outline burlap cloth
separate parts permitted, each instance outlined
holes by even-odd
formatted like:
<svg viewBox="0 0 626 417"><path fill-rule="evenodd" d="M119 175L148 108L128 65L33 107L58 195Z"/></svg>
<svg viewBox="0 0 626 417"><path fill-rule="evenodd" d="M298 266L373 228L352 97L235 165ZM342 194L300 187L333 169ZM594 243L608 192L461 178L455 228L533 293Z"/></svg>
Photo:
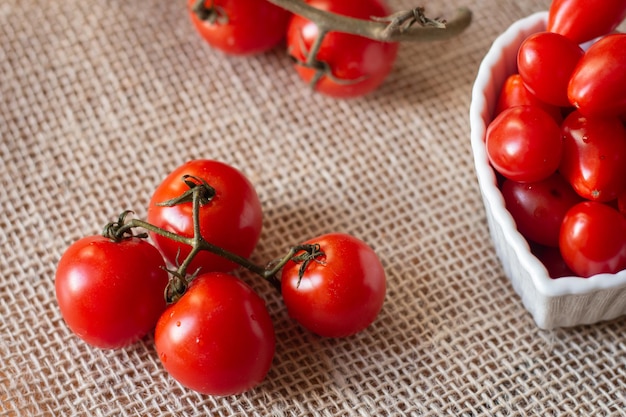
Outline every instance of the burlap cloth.
<svg viewBox="0 0 626 417"><path fill-rule="evenodd" d="M450 15L457 6L469 6L475 13L473 24L462 36L446 42L402 44L395 70L381 89L364 99L338 101L311 93L297 77L283 48L252 58L230 58L208 48L190 26L184 1L3 0L0 6L0 202L0 414L9 416L232 415L284 416L397 415L566 415L579 416L624 415L626 388L625 320L554 331L539 331L503 273L489 235L472 162L468 120L471 87L480 61L496 36L514 20L548 7L549 1L450 0L425 2L432 15ZM60 316L54 293L55 264L67 246L80 237L97 232L124 209L132 209L143 219L153 189L171 169L191 158L216 158L238 167L254 182L264 206L264 232L253 258L260 263L282 254L289 245L326 232L341 231L363 238L379 253L388 274L388 292L383 312L371 327L354 337L329 341L309 334L289 319L278 295L266 283L246 273L240 274L266 299L275 323L278 342L273 366L264 383L244 395L218 398L197 394L178 385L161 367L150 336L124 350L108 351L89 347L70 332ZM420 5L411 0L391 1L394 10Z"/></svg>

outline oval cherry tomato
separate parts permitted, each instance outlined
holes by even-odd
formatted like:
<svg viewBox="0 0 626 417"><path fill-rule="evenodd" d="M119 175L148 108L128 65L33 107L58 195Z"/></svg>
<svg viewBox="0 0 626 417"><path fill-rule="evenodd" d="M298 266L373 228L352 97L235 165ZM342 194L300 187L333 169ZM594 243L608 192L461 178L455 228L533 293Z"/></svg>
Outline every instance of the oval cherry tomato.
<svg viewBox="0 0 626 417"><path fill-rule="evenodd" d="M374 90L382 83L391 71L397 55L398 44L377 41L355 35L337 32L328 32L325 37L316 56L317 60L326 63L332 75L325 75L314 86L315 90L330 96L344 98L361 96ZM307 0L307 3L316 8L347 16L368 20L373 16L382 17L390 14L386 6L380 0ZM308 53L319 33L319 29L315 23L294 14L287 31L288 52L299 62L306 62ZM315 69L296 64L296 69L299 75L305 82L310 83L316 73Z"/></svg>
<svg viewBox="0 0 626 417"><path fill-rule="evenodd" d="M585 115L618 116L626 114L626 59L626 34L612 34L602 38L592 45L578 63L571 75L568 86L568 93L569 101Z"/></svg>
<svg viewBox="0 0 626 417"><path fill-rule="evenodd" d="M558 33L570 39L574 42L580 44L610 33L623 21L626 16L626 1L622 0L553 0L549 10L547 30Z"/></svg>
<svg viewBox="0 0 626 417"><path fill-rule="evenodd" d="M165 178L155 191L150 202L147 214L147 220L154 225L182 236L193 237L192 203L188 202L170 207L160 206L158 204L179 196L190 188L182 179L183 175L190 175L203 179L215 189L215 195L209 203L201 206L199 216L201 235L209 242L243 257L249 257L258 242L262 227L262 209L260 201L252 185L240 171L224 163L212 160L194 160L186 163L176 169ZM219 256L203 250L196 255L189 267L192 272L199 268L204 272L213 271L227 271L235 269L237 265ZM151 237L168 262L175 265L177 261L182 262L191 250L189 246L151 232Z"/></svg>
<svg viewBox="0 0 626 417"><path fill-rule="evenodd" d="M205 8L210 8L213 3L213 21L201 19L193 9L198 0L188 0L188 9L191 20L198 33L212 46L222 51L230 54L241 55L253 54L263 52L272 48L278 44L284 39L287 27L291 14L284 9L274 5L265 0L205 0Z"/></svg>
<svg viewBox="0 0 626 417"><path fill-rule="evenodd" d="M70 329L88 344L101 348L111 349L125 346L142 337L152 330L165 307L164 291L168 281L168 276L163 259L157 249L145 240L138 238L128 238L115 242L102 236L89 236L81 239L72 244L61 257L56 271L55 284L56 296L62 316Z"/></svg>
<svg viewBox="0 0 626 417"><path fill-rule="evenodd" d="M533 182L543 180L555 172L560 162L562 144L560 134L560 128L550 115L537 106L516 106L508 109L499 114L488 126L486 134L486 146L489 159L494 168L505 177L518 182Z"/></svg>
<svg viewBox="0 0 626 417"><path fill-rule="evenodd" d="M330 337L345 337L361 331L373 322L382 308L386 290L386 281L384 269L376 253L360 239L344 234L335 233L325 235L310 240L304 244L319 244L324 256L308 264L301 279L298 274L302 263L291 261L284 266L281 275L282 294L289 315L307 329L321 336Z"/></svg>
<svg viewBox="0 0 626 417"><path fill-rule="evenodd" d="M578 61L583 57L584 51L579 45L559 34L550 32L540 32L531 35L524 40L519 49L517 59L519 73L527 88L542 101L557 106L569 106L568 91L568 82Z"/></svg>
<svg viewBox="0 0 626 417"><path fill-rule="evenodd" d="M158 355L164 367L172 377L188 388L204 394L217 395L233 395L249 390L263 381L271 366L275 350L275 336L272 322L263 300L248 286L242 281L226 273L215 272L200 275L193 279L183 296L166 310L158 321L155 331L155 344Z"/></svg>
<svg viewBox="0 0 626 417"><path fill-rule="evenodd" d="M622 192L626 189L626 129L617 117L584 117L579 111L575 111L566 117L561 127L563 136L563 150L560 171L578 193L586 199L605 202L615 199Z"/></svg>
<svg viewBox="0 0 626 417"><path fill-rule="evenodd" d="M538 182L526 183L521 183L505 179L501 190L507 209L514 218L518 231L527 239L543 245L557 247L559 242L559 236L561 224L566 212L574 205L583 199L575 192L567 181L557 172L546 179Z"/></svg>
<svg viewBox="0 0 626 417"><path fill-rule="evenodd" d="M616 273L626 268L626 218L615 209L605 204L597 202L585 201L573 206L566 214L561 229L559 246L564 260L567 264L578 276L587 277L601 273Z"/></svg>
<svg viewBox="0 0 626 417"><path fill-rule="evenodd" d="M524 105L530 105L537 106L541 108L553 117L558 124L562 123L563 117L560 107L548 104L540 100L529 91L524 84L520 75L516 73L511 75L506 79L499 96L494 114L494 117L509 108Z"/></svg>

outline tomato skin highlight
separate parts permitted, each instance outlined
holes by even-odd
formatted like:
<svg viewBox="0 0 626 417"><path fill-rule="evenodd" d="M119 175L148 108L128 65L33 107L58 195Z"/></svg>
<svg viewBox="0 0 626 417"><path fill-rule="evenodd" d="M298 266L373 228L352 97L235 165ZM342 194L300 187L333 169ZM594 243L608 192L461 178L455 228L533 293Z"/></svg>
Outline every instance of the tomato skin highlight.
<svg viewBox="0 0 626 417"><path fill-rule="evenodd" d="M298 272L302 264L291 261L284 266L281 275L281 285L283 298L289 315L309 331L324 337L344 337L352 335L368 327L376 318L382 308L386 290L386 281L384 269L376 253L362 241L355 237L339 233L332 233L308 240L305 244L319 244L325 255L319 262L310 262L300 282Z"/></svg>
<svg viewBox="0 0 626 417"><path fill-rule="evenodd" d="M315 59L328 63L333 76L344 81L338 83L327 76L322 77L314 87L316 91L329 96L339 98L350 98L362 96L373 91L381 85L391 71L395 62L399 46L398 42L382 42L355 35L337 32L327 32ZM373 16L382 17L390 14L386 5L380 0L305 0L308 4L316 8L351 17L368 20ZM298 15L293 15L287 30L287 43L289 53L298 61L306 61L306 56L319 32L317 25L313 22ZM295 65L296 70L303 82L310 83L315 75L315 69Z"/></svg>
<svg viewBox="0 0 626 417"><path fill-rule="evenodd" d="M168 282L168 275L164 268L165 264L158 250L145 240L138 238L129 238L116 242L102 236L89 236L76 241L68 248L59 261L55 278L55 289L57 301L62 315L69 328L89 345L105 349L113 349L129 345L152 331L161 313L165 308L164 290Z"/></svg>
<svg viewBox="0 0 626 417"><path fill-rule="evenodd" d="M582 277L588 277L601 273L616 273L626 268L626 218L615 209L603 203L586 201L573 206L566 214L561 227L559 245L564 261L575 274Z"/></svg>
<svg viewBox="0 0 626 417"><path fill-rule="evenodd" d="M199 221L201 233L205 240L242 257L249 257L258 242L262 228L262 206L254 187L242 173L233 167L221 162L212 160L192 160L175 169L159 185L152 196L147 213L147 221L156 226L186 237L193 237L192 203L188 202L170 207L159 206L158 204L181 195L190 188L182 180L183 175L191 175L203 179L216 190L216 195L209 203L200 207ZM218 255L202 250L191 262L189 271L193 272L200 268L202 272L217 271L228 272L239 266ZM190 252L190 246L172 240L154 233L149 234L170 265L175 265L177 259L181 262Z"/></svg>
<svg viewBox="0 0 626 417"><path fill-rule="evenodd" d="M287 27L291 14L287 11L264 0L214 0L214 6L229 18L227 23L211 22L203 21L193 12L192 8L196 0L188 0L188 6L189 16L193 25L202 38L210 45L225 53L235 55L250 55L264 52L276 46L284 39ZM207 0L205 4L208 8L212 2Z"/></svg>
<svg viewBox="0 0 626 417"><path fill-rule="evenodd" d="M611 33L623 21L626 16L626 1L622 0L553 0L549 9L547 31L558 33L570 39L575 43L580 44Z"/></svg>
<svg viewBox="0 0 626 417"><path fill-rule="evenodd" d="M590 46L583 57L578 63L571 75L568 86L568 101L586 116L621 116L626 115L626 61L626 34L620 33L605 36Z"/></svg>
<svg viewBox="0 0 626 417"><path fill-rule="evenodd" d="M263 381L271 366L275 350L275 336L272 321L264 302L249 286L239 279L225 273L213 272L200 275L193 280L184 295L164 312L156 325L155 342L157 352L163 366L173 378L186 387L203 394L222 396L242 393L255 387Z"/></svg>

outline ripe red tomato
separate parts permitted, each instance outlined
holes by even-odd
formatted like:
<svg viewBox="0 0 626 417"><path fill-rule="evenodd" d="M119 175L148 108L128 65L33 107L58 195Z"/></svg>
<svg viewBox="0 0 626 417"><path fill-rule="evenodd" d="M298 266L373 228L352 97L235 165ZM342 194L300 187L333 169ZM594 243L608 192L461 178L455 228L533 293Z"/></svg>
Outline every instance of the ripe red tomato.
<svg viewBox="0 0 626 417"><path fill-rule="evenodd" d="M601 273L616 273L626 268L626 218L615 209L603 203L586 201L573 206L566 214L561 229L559 246L564 260L569 267L579 276L586 277Z"/></svg>
<svg viewBox="0 0 626 417"><path fill-rule="evenodd" d="M258 242L262 227L262 205L252 185L240 171L224 163L212 160L194 160L186 163L176 169L165 178L155 191L150 202L147 214L147 221L154 225L182 236L193 237L192 203L188 202L170 207L156 205L181 195L190 188L182 180L183 175L191 175L203 179L215 189L215 195L209 203L201 206L199 218L201 235L209 242L243 257L249 257ZM189 271L193 272L201 266L203 272L214 271L227 271L235 269L237 265L219 256L206 251L198 253L190 264ZM181 263L190 252L190 247L154 233L150 234L156 245L170 264L176 264L177 257Z"/></svg>
<svg viewBox="0 0 626 417"><path fill-rule="evenodd" d="M215 395L228 395L239 394L256 386L264 379L271 366L275 350L275 336L272 322L263 300L244 282L226 273L214 272L200 275L193 280L184 295L164 312L156 325L155 342L157 353L164 367L172 377L188 388L204 394Z"/></svg>
<svg viewBox="0 0 626 417"><path fill-rule="evenodd" d="M555 172L560 162L562 144L560 134L560 128L550 115L537 106L516 106L508 109L499 114L488 126L486 134L486 146L489 159L494 168L505 177L518 182L535 182L545 179Z"/></svg>
<svg viewBox="0 0 626 417"><path fill-rule="evenodd" d="M328 337L345 337L361 331L373 322L382 308L386 290L386 281L384 269L376 253L364 242L350 235L335 233L325 235L310 240L305 244L319 244L324 256L308 264L301 280L298 273L302 263L291 261L284 266L281 275L282 295L289 315L307 329L321 336Z"/></svg>
<svg viewBox="0 0 626 417"><path fill-rule="evenodd" d="M325 36L316 58L329 66L332 76L323 76L315 85L315 90L330 96L344 98L362 96L376 89L385 79L392 69L397 55L398 43L390 43L377 41L355 35L337 32L329 32ZM318 9L356 18L369 19L373 16L383 17L390 14L386 6L379 0L307 0L308 4ZM313 22L298 15L294 15L288 27L287 34L288 51L298 61L306 61L308 53L319 32L318 26ZM296 64L296 71L305 82L310 83L316 73L315 69Z"/></svg>
<svg viewBox="0 0 626 417"><path fill-rule="evenodd" d="M540 32L531 35L524 40L519 49L517 59L519 73L529 91L542 101L557 106L569 106L568 93L568 82L577 63L584 56L584 51L579 45L559 34L550 32Z"/></svg>
<svg viewBox="0 0 626 417"><path fill-rule="evenodd" d="M574 205L582 200L565 179L557 172L546 179L538 182L528 183L521 183L509 180L505 180L501 188L506 207L513 217L519 232L527 239L540 244L554 247L558 246L560 227L566 212Z"/></svg>
<svg viewBox="0 0 626 417"><path fill-rule="evenodd" d="M212 46L222 51L230 54L241 55L253 54L263 52L272 48L281 42L285 36L286 30L291 14L286 10L264 0L205 0L205 7L210 8L212 3L218 18L213 22L200 19L193 9L198 0L188 0L188 9L191 20L198 33Z"/></svg>
<svg viewBox="0 0 626 417"><path fill-rule="evenodd" d="M554 279L564 277L571 277L576 275L567 265L563 259L559 248L557 247L538 245L531 245L531 251L544 265L550 277Z"/></svg>
<svg viewBox="0 0 626 417"><path fill-rule="evenodd" d="M89 236L81 239L72 244L61 257L56 271L55 284L56 296L62 316L70 329L88 344L101 348L111 349L125 346L142 337L152 330L165 307L164 290L168 282L168 273L164 270L165 264L158 250L145 240L138 238L128 238L115 242L102 236Z"/></svg>
<svg viewBox="0 0 626 417"><path fill-rule="evenodd" d="M548 23L547 30L558 33L570 39L574 42L580 44L610 33L623 21L626 16L626 2L622 0L553 0L549 10Z"/></svg>
<svg viewBox="0 0 626 417"><path fill-rule="evenodd" d="M626 34L612 34L602 38L592 45L578 63L571 75L568 86L568 93L569 101L585 115L619 116L626 114L626 59Z"/></svg>
<svg viewBox="0 0 626 417"><path fill-rule="evenodd" d="M626 188L626 129L617 117L584 117L579 111L575 111L566 117L561 127L563 139L563 150L560 171L578 193L586 199L604 202L616 199Z"/></svg>
<svg viewBox="0 0 626 417"><path fill-rule="evenodd" d="M530 105L537 106L541 108L552 116L559 125L563 119L560 107L549 104L541 101L526 88L520 75L517 73L511 75L506 79L499 96L494 114L495 117L507 108L523 105Z"/></svg>

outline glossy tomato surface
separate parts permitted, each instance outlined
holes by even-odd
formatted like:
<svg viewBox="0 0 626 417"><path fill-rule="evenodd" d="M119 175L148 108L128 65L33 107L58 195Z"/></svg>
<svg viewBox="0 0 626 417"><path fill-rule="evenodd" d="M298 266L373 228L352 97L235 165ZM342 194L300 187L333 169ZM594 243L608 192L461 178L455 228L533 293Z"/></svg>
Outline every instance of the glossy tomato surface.
<svg viewBox="0 0 626 417"><path fill-rule="evenodd" d="M563 117L560 107L548 104L540 100L526 88L520 75L517 73L509 76L505 81L497 101L494 117L509 108L524 105L528 105L537 106L541 108L553 117L558 124L562 123Z"/></svg>
<svg viewBox="0 0 626 417"><path fill-rule="evenodd" d="M158 321L155 331L156 350L163 366L173 378L192 390L208 395L235 395L251 389L263 381L271 366L275 350L275 336L272 322L263 300L244 282L233 276L220 272L200 275L193 280L184 295L177 301L169 306Z"/></svg>
<svg viewBox="0 0 626 417"><path fill-rule="evenodd" d="M489 124L486 134L486 146L489 159L494 168L505 177L518 182L534 182L542 180L553 174L559 166L562 148L562 141L560 135L560 128L553 118L538 106L517 106L505 110L501 113Z"/></svg>
<svg viewBox="0 0 626 417"><path fill-rule="evenodd" d="M573 206L567 213L562 224L559 247L564 260L571 270L581 277L588 277L601 273L616 273L626 268L626 218L616 209L603 203L586 201Z"/></svg>
<svg viewBox="0 0 626 417"><path fill-rule="evenodd" d="M617 34L607 35L591 45L574 69L568 84L568 97L571 104L578 108L580 112L586 115L609 116L621 116L626 115L626 61L626 34Z"/></svg>
<svg viewBox="0 0 626 417"><path fill-rule="evenodd" d="M610 33L623 21L626 16L626 1L622 0L553 0L549 10L547 30L558 33L570 39L576 43L580 44Z"/></svg>
<svg viewBox="0 0 626 417"><path fill-rule="evenodd" d="M111 349L125 346L144 336L152 330L165 307L164 291L168 281L168 276L163 259L157 249L145 240L137 238L129 238L116 242L102 236L90 236L78 240L69 247L60 259L55 276L55 284L56 296L62 316L70 329L88 344L98 347Z"/></svg>
<svg viewBox="0 0 626 417"><path fill-rule="evenodd" d="M187 237L193 237L192 203L188 202L169 207L157 205L181 195L190 188L181 178L185 175L191 175L205 180L215 191L215 195L207 204L201 205L199 219L201 235L209 242L243 257L249 257L258 242L262 227L262 207L254 187L242 173L230 165L214 160L192 160L177 168L166 177L156 189L150 201L147 216L148 222L163 229ZM227 271L235 269L237 265L217 255L204 251L197 254L190 266L189 271L194 272L200 267L202 272L215 271ZM151 232L152 239L170 264L183 261L190 251L189 246Z"/></svg>
<svg viewBox="0 0 626 417"><path fill-rule="evenodd" d="M578 111L573 111L564 121L561 127L563 140L563 150L560 171L578 193L583 197L590 200L605 202L616 199L622 192L626 191L626 129L618 117L588 117L583 115Z"/></svg>
<svg viewBox="0 0 626 417"><path fill-rule="evenodd" d="M304 244L319 244L324 256L308 264L301 280L299 276L300 262L289 261L282 270L281 281L282 293L289 315L307 329L321 336L330 337L342 337L354 334L366 328L375 320L383 305L386 289L386 278L382 264L375 252L364 242L350 235L333 233L309 240Z"/></svg>
<svg viewBox="0 0 626 417"><path fill-rule="evenodd" d="M328 32L324 38L316 59L327 64L332 76L323 76L315 85L315 90L330 96L345 98L361 96L374 90L381 85L392 69L397 55L398 44L377 41L355 35L337 32ZM385 4L379 0L307 0L307 3L316 8L351 17L368 20L373 16L382 17L390 14ZM298 15L294 15L288 27L287 36L288 51L296 60L303 62L307 60L308 53L319 33L319 28L315 23ZM296 71L305 82L310 83L315 75L315 69L296 64Z"/></svg>
<svg viewBox="0 0 626 417"><path fill-rule="evenodd" d="M218 14L214 22L200 19L193 9L194 5L198 0L188 0L188 9L191 20L198 33L212 46L226 53L237 55L246 55L264 52L276 46L284 39L288 22L291 14L284 9L274 5L265 0L205 0L205 6L210 7L212 3Z"/></svg>

